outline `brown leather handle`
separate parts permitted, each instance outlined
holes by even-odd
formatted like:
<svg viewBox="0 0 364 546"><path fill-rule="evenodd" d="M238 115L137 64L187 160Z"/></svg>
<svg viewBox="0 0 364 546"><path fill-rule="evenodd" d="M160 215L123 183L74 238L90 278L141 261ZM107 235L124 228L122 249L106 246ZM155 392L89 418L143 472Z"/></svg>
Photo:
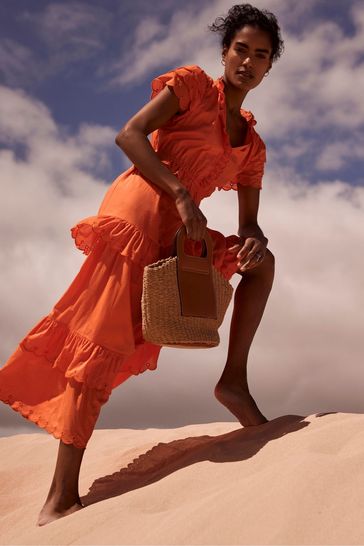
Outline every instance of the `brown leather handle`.
<svg viewBox="0 0 364 546"><path fill-rule="evenodd" d="M204 245L204 256L187 255L184 250L184 245L187 234L186 226L183 224L176 233L175 240L175 244L177 259L177 281L181 307L181 314L184 316L192 316L196 317L217 319L217 307L215 291L213 279L213 265L212 267L213 246L211 236L207 230L203 239Z"/></svg>
<svg viewBox="0 0 364 546"><path fill-rule="evenodd" d="M201 256L193 256L185 253L184 249L185 241L187 234L186 226L183 224L176 232L174 243L174 255L177 255L180 269L188 271L195 271L201 273L209 274L211 270L212 260L212 240L208 231L206 229L204 238L201 240L203 244L203 252Z"/></svg>

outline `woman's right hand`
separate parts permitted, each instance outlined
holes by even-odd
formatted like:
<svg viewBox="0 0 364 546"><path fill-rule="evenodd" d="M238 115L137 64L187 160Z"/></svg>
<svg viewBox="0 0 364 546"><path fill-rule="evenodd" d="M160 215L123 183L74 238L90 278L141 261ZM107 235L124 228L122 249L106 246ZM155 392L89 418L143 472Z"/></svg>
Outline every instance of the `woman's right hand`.
<svg viewBox="0 0 364 546"><path fill-rule="evenodd" d="M179 214L186 228L187 233L187 237L196 241L199 241L203 239L205 235L207 220L203 213L193 200L191 196L188 192L186 192L176 198L175 203Z"/></svg>

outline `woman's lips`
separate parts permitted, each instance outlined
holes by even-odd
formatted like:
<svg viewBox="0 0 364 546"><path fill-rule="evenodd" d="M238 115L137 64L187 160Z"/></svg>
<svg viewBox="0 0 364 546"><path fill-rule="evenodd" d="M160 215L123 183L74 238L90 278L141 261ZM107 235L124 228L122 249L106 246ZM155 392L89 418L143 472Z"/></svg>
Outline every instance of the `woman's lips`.
<svg viewBox="0 0 364 546"><path fill-rule="evenodd" d="M252 78L252 76L248 74L241 73L237 73L237 76L242 79L247 80L253 79Z"/></svg>

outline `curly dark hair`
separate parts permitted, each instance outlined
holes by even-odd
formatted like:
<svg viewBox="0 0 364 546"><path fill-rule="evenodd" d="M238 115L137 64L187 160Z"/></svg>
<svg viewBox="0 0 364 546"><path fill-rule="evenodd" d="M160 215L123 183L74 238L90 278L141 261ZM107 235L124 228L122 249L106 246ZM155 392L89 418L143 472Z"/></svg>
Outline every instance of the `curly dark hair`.
<svg viewBox="0 0 364 546"><path fill-rule="evenodd" d="M217 17L212 25L208 25L209 30L219 32L222 36L221 43L222 47L226 46L228 50L237 31L241 29L244 25L252 25L268 33L270 37L272 46L272 51L271 58L272 62L276 62L283 52L284 48L284 42L282 39L277 19L274 14L266 10L260 10L250 4L238 4L230 8L226 17Z"/></svg>

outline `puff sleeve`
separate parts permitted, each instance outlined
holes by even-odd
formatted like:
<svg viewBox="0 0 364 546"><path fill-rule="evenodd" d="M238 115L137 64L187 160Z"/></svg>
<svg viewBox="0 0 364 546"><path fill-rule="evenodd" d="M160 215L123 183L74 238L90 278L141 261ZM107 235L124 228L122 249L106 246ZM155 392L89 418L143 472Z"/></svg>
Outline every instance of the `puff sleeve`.
<svg viewBox="0 0 364 546"><path fill-rule="evenodd" d="M187 66L182 66L160 75L154 78L151 83L152 92L151 93L150 99L152 99L166 86L173 88L174 93L178 97L180 106L180 111L184 112L188 110L192 110L202 96L206 88L208 81L208 75L198 65L189 65Z"/></svg>

